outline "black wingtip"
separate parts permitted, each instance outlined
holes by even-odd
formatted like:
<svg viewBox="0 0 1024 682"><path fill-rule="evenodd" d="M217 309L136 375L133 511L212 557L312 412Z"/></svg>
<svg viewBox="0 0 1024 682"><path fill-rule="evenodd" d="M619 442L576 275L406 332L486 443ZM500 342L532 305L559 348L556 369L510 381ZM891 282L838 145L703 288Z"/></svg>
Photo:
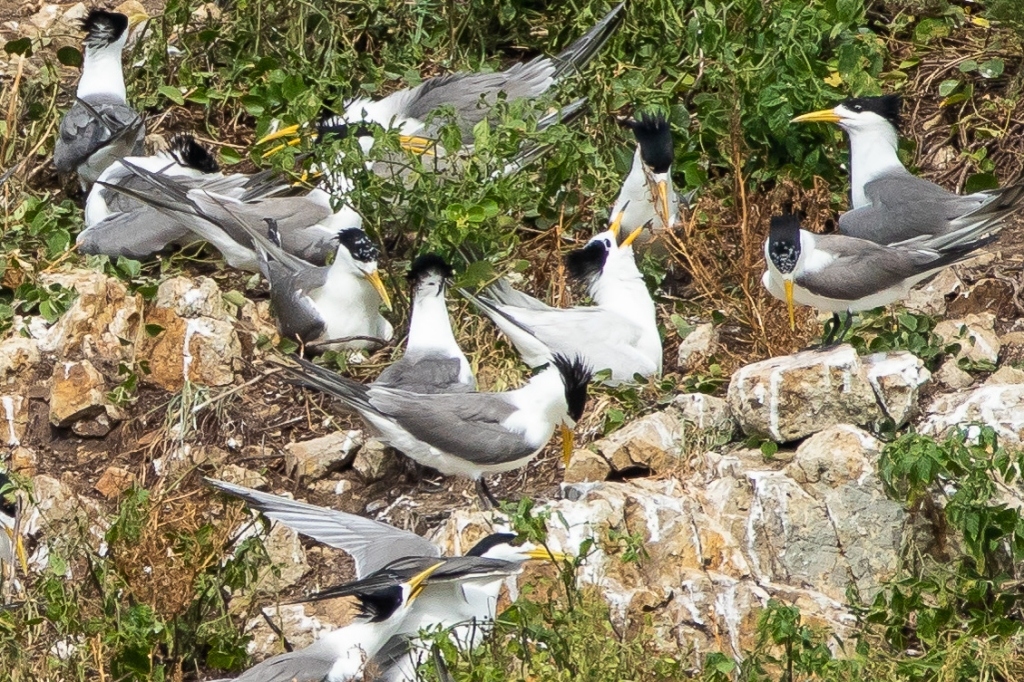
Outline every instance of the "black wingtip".
<svg viewBox="0 0 1024 682"><path fill-rule="evenodd" d="M565 388L565 394L569 416L575 421L579 421L583 414L587 400L589 383L592 379L593 371L582 356L576 356L571 359L561 354L555 354L552 358L552 362L561 374Z"/></svg>
<svg viewBox="0 0 1024 682"><path fill-rule="evenodd" d="M489 551L493 548L500 545L513 543L517 536L513 533L493 533L478 541L469 551L465 553L465 556L483 557Z"/></svg>
<svg viewBox="0 0 1024 682"><path fill-rule="evenodd" d="M81 23L81 28L87 35L85 39L85 47L96 48L105 47L119 40L127 29L129 21L126 15L101 9L91 9Z"/></svg>
<svg viewBox="0 0 1024 682"><path fill-rule="evenodd" d="M178 163L184 166L196 169L204 173L216 173L221 169L208 149L197 142L191 134L179 133L173 136L169 142L169 151Z"/></svg>
<svg viewBox="0 0 1024 682"><path fill-rule="evenodd" d="M427 253L419 256L413 261L406 276L409 283L416 283L426 276L433 274L439 275L444 279L451 279L454 275L454 271L451 267L440 255L433 253Z"/></svg>

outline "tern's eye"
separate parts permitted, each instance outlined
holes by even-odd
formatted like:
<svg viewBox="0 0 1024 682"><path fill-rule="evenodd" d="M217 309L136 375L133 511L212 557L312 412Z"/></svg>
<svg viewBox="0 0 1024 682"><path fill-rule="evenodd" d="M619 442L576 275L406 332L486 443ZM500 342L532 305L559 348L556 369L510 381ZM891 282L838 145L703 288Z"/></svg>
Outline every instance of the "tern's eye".
<svg viewBox="0 0 1024 682"><path fill-rule="evenodd" d="M606 248L610 249L611 248L611 244L610 240L604 239L606 240L602 240Z"/></svg>

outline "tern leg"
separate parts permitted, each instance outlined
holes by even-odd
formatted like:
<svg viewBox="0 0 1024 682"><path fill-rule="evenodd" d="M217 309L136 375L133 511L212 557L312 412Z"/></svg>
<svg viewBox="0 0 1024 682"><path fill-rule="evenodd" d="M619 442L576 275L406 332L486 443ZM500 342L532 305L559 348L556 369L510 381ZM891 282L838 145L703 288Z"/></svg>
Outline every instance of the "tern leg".
<svg viewBox="0 0 1024 682"><path fill-rule="evenodd" d="M840 326L840 319L838 313L833 313L832 319L825 325L826 329L821 344L820 348L828 348L832 346L834 338Z"/></svg>
<svg viewBox="0 0 1024 682"><path fill-rule="evenodd" d="M852 322L854 314L852 311L847 311L845 320L834 343L838 345L843 342L843 340L849 332L852 327ZM836 314L837 320L838 318L838 314Z"/></svg>
<svg viewBox="0 0 1024 682"><path fill-rule="evenodd" d="M489 489L484 479L481 477L475 481L476 491L484 509L491 509L496 508L501 505L493 495Z"/></svg>

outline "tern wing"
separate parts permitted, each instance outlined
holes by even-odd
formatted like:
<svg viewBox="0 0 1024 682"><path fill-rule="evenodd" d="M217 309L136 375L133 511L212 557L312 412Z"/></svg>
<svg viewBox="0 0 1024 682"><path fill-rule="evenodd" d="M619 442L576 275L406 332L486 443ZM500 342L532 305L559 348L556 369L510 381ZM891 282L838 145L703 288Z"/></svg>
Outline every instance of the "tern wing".
<svg viewBox="0 0 1024 682"><path fill-rule="evenodd" d="M293 340L298 339L304 342L311 342L320 338L326 331L326 322L309 294L326 284L329 268L311 266L303 270L292 270L276 260L267 262L263 246L257 244L257 250L261 258L261 265L265 264L264 275L270 284L270 296L281 336Z"/></svg>
<svg viewBox="0 0 1024 682"><path fill-rule="evenodd" d="M124 148L118 156L141 155L144 132L139 115L121 99L107 94L77 100L61 121L57 140L54 150L54 165L60 173L65 174L73 172L99 150L115 141Z"/></svg>
<svg viewBox="0 0 1024 682"><path fill-rule="evenodd" d="M500 278L486 288L487 296L500 304L535 310L557 310L534 297L513 288L506 278Z"/></svg>
<svg viewBox="0 0 1024 682"><path fill-rule="evenodd" d="M159 252L174 244L185 243L198 240L181 220L144 205L137 205L133 209L113 215L94 225L89 226L77 235L76 243L81 253L97 255L120 256L135 259L142 259Z"/></svg>
<svg viewBox="0 0 1024 682"><path fill-rule="evenodd" d="M839 235L815 235L815 246L833 258L819 270L802 273L794 278L798 285L817 295L838 300L857 300L899 285L962 259L992 240L988 239L944 251L883 246L867 241Z"/></svg>
<svg viewBox="0 0 1024 682"><path fill-rule="evenodd" d="M250 507L312 539L343 551L350 555L355 563L357 577L362 578L398 559L406 557L440 557L440 548L420 536L371 519L284 498L228 483L207 478L206 482L217 489L246 501Z"/></svg>
<svg viewBox="0 0 1024 682"><path fill-rule="evenodd" d="M388 417L415 438L443 452L474 464L489 465L515 461L530 456L538 449L538 445L528 442L521 433L511 431L501 424L518 410L500 394L476 393L446 394L423 396L400 390L374 387L369 392L370 403L379 412Z"/></svg>
<svg viewBox="0 0 1024 682"><path fill-rule="evenodd" d="M319 646L315 643L303 649L278 655L265 660L234 679L233 682L323 682L327 679L337 659L337 655L326 647Z"/></svg>
<svg viewBox="0 0 1024 682"><path fill-rule="evenodd" d="M449 356L439 352L407 352L399 360L386 368L373 383L374 386L402 389L413 393L424 394L452 393L473 391L475 386L460 382L461 362L459 358Z"/></svg>

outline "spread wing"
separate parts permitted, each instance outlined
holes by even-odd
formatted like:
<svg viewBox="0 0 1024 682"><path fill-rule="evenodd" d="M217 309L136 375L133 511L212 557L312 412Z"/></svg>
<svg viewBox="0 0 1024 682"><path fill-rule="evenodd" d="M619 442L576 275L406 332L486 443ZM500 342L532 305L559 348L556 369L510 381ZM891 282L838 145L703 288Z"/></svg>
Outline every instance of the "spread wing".
<svg viewBox="0 0 1024 682"><path fill-rule="evenodd" d="M354 559L357 578L362 578L400 559L408 557L439 557L441 552L434 544L417 535L374 520L289 499L212 479L205 480L217 489L246 501L250 507L310 538L345 552Z"/></svg>

